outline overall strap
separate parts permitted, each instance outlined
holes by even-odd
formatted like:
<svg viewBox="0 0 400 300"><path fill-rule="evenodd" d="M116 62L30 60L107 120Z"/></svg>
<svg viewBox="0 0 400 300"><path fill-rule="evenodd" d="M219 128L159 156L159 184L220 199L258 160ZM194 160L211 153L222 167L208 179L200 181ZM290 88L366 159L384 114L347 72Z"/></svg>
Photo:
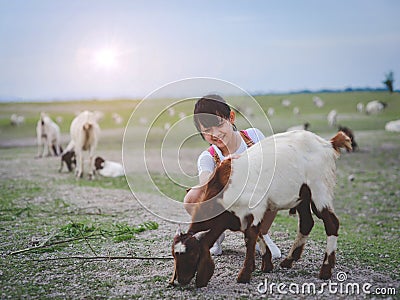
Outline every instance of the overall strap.
<svg viewBox="0 0 400 300"><path fill-rule="evenodd" d="M246 130L242 130L239 132L242 138L245 142L248 148L254 145L255 144L248 134ZM210 146L208 150L211 155L213 158L216 165L217 166L219 165L220 161L219 155L218 154L212 146Z"/></svg>
<svg viewBox="0 0 400 300"><path fill-rule="evenodd" d="M241 130L240 132L241 136L245 142L247 146L247 148L251 147L252 146L255 144L248 134L246 130Z"/></svg>
<svg viewBox="0 0 400 300"><path fill-rule="evenodd" d="M218 166L220 162L220 159L218 154L212 146L210 146L208 150L211 155L213 158L216 166Z"/></svg>

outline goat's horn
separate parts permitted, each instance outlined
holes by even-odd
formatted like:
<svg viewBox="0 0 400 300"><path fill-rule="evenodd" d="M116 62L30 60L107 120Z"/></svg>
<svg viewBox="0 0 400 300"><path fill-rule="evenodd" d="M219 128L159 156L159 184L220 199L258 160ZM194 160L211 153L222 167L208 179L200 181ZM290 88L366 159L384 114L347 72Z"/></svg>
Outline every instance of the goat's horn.
<svg viewBox="0 0 400 300"><path fill-rule="evenodd" d="M176 235L181 235L182 233L181 228L179 223L176 233Z"/></svg>

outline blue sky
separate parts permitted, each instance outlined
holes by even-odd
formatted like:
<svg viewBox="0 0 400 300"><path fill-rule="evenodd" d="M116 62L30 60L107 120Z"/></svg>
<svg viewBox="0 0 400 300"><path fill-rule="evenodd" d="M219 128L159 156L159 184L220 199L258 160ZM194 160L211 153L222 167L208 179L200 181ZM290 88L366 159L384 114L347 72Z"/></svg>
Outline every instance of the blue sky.
<svg viewBox="0 0 400 300"><path fill-rule="evenodd" d="M389 1L344 1L196 1L52 0L0 0L0 99L48 100L53 99L131 97L143 97L159 87L172 81L190 77L214 77L231 82L250 92L279 92L309 89L359 87L383 87L382 82L386 73L392 70L395 76L395 89L400 85L400 22L398 16L400 1L393 0Z"/></svg>

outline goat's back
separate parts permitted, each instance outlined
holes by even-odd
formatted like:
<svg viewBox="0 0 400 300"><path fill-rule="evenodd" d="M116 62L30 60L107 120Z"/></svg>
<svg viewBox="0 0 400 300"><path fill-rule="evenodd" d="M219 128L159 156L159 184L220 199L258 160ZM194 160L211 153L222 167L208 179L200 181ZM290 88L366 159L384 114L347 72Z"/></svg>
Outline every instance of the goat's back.
<svg viewBox="0 0 400 300"><path fill-rule="evenodd" d="M297 205L301 186L306 183L309 187L315 203L318 209L329 206L330 208L333 197L333 190L335 183L335 159L337 155L333 148L331 143L308 131L300 130L272 135L249 148L240 158L232 161L232 172L229 184L224 193L223 198L219 200L225 208L235 213L242 221L242 226L245 215L254 214L254 225L261 221L266 210L275 210L291 208Z"/></svg>
<svg viewBox="0 0 400 300"><path fill-rule="evenodd" d="M72 122L70 128L71 140L74 141L75 147L79 147L84 150L88 150L89 146L93 147L97 146L98 137L100 132L100 128L96 120L95 114L88 111L84 111L77 116Z"/></svg>

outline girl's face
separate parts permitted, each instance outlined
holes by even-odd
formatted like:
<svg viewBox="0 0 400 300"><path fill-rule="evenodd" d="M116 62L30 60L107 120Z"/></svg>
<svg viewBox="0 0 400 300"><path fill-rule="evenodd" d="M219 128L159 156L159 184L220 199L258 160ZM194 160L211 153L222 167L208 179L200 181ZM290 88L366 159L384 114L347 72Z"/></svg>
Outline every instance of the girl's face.
<svg viewBox="0 0 400 300"><path fill-rule="evenodd" d="M235 119L235 115L233 111L231 111L229 119L225 119L218 116L219 123L215 126L206 128L201 124L200 125L201 132L204 138L207 142L216 146L219 148L223 148L226 147L234 136L234 131L233 126Z"/></svg>

